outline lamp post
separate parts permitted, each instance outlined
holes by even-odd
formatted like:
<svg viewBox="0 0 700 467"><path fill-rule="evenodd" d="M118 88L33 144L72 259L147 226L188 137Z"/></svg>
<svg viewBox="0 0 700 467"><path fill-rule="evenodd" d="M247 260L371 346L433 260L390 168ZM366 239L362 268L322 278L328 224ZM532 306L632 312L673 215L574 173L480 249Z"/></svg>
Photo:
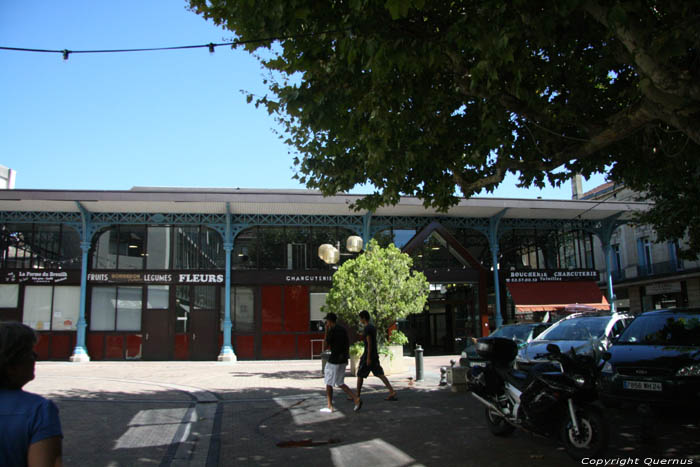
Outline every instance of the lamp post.
<svg viewBox="0 0 700 467"><path fill-rule="evenodd" d="M321 260L328 264L332 265L337 264L342 254L340 251L340 242L337 242L335 246L331 244L322 244L318 249L318 255ZM352 253L358 253L362 251L363 245L363 241L361 237L353 235L347 238L346 243L346 250Z"/></svg>

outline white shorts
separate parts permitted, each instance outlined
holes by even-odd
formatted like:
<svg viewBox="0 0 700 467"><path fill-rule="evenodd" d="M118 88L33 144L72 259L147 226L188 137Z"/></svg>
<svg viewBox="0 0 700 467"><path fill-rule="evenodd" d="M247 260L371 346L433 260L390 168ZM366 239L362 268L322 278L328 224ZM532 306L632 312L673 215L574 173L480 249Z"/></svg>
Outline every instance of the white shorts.
<svg viewBox="0 0 700 467"><path fill-rule="evenodd" d="M340 386L344 384L344 378L347 365L346 363L342 363L338 364L332 363L327 362L325 366L324 373L324 381L327 386Z"/></svg>

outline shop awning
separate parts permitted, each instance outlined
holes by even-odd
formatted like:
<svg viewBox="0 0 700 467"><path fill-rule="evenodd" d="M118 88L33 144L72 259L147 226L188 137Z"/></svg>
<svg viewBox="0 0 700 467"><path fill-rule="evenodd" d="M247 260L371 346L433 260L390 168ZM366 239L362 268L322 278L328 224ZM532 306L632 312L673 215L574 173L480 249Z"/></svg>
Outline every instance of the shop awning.
<svg viewBox="0 0 700 467"><path fill-rule="evenodd" d="M544 311L610 311L610 306L595 281L566 281L562 282L510 282L506 284L516 307L516 313L530 313Z"/></svg>

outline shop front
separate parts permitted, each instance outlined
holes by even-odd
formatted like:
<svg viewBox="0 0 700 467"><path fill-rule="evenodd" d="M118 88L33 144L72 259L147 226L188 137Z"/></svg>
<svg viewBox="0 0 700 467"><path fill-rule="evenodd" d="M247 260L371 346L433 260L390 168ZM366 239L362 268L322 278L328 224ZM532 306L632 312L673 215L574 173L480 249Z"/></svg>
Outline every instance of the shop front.
<svg viewBox="0 0 700 467"><path fill-rule="evenodd" d="M345 194L327 198L316 192L265 190L196 190L172 188L138 188L122 191L8 190L0 193L0 320L20 320L37 331L39 358L59 360L212 360L309 358L320 353L323 333L321 308L332 283L333 269L315 254L320 244L335 244L352 235L361 235L365 242L375 238L381 245L394 244L413 257L413 268L424 272L434 289L425 312L412 318L413 343L442 352L452 352L455 337L486 335L508 317L501 305L501 272L527 266L538 270L556 264L566 268L590 268L588 247L576 249L567 246L583 236L570 234L586 230L604 236L633 213L630 204L604 203L590 207L572 223L571 218L582 207L569 203L540 200L463 200L448 213L435 213L414 199L403 199L399 205L361 214L351 207L359 197Z"/></svg>

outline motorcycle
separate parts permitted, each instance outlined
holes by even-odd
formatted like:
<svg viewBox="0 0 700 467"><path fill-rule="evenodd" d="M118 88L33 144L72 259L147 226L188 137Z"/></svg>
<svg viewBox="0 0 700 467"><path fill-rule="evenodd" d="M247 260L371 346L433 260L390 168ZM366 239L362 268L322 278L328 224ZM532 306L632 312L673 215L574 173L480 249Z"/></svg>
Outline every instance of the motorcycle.
<svg viewBox="0 0 700 467"><path fill-rule="evenodd" d="M547 354L538 356L549 360L534 366L528 373L514 369L512 365L518 350L516 343L510 339L494 337L478 339L476 350L487 362L486 366L470 368L468 379L472 395L484 405L487 424L491 432L497 436L508 436L518 427L532 433L549 437L559 435L568 454L576 460L600 455L608 446L608 426L601 410L593 404L597 398L595 387L597 368L591 356L577 355L573 348L568 353L562 353L556 344L547 345Z"/></svg>

